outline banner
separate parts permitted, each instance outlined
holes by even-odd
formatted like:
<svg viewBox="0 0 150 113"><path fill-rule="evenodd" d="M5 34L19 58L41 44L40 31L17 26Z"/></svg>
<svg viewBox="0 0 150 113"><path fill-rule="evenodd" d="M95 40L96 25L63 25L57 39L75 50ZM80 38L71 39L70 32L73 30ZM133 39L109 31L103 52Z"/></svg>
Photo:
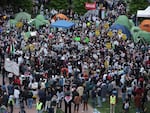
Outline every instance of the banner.
<svg viewBox="0 0 150 113"><path fill-rule="evenodd" d="M6 71L7 71L19 76L19 65L15 62L8 59L5 59L4 67Z"/></svg>
<svg viewBox="0 0 150 113"><path fill-rule="evenodd" d="M85 4L85 8L88 10L95 10L96 8L96 2L92 3L90 3L86 2Z"/></svg>

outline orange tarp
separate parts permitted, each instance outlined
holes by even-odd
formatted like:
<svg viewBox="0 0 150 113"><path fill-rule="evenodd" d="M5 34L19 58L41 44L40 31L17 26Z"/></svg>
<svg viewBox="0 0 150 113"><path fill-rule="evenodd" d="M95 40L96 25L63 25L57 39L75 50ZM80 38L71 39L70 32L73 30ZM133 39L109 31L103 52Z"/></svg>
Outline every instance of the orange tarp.
<svg viewBox="0 0 150 113"><path fill-rule="evenodd" d="M150 20L145 20L143 21L142 21L139 27L143 30L149 32L150 32Z"/></svg>
<svg viewBox="0 0 150 113"><path fill-rule="evenodd" d="M66 15L62 14L56 14L53 18L55 21L57 18L65 20L69 20L69 19Z"/></svg>

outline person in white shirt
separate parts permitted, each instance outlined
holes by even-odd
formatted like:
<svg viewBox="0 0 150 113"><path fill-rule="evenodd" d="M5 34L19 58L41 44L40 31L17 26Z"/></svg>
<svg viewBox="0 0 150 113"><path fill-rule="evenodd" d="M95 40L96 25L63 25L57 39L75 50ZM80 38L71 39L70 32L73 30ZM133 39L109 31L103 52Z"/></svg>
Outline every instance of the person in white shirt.
<svg viewBox="0 0 150 113"><path fill-rule="evenodd" d="M14 90L14 94L15 104L18 108L19 106L19 99L20 91L18 87L17 86Z"/></svg>

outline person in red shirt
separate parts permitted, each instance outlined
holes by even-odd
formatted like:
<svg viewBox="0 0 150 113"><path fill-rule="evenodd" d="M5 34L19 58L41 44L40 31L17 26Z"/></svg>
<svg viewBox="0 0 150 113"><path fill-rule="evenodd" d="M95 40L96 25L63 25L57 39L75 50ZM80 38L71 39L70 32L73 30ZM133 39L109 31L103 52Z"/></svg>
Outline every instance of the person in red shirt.
<svg viewBox="0 0 150 113"><path fill-rule="evenodd" d="M14 80L13 81L14 85L16 85L21 86L21 82L19 76L15 76Z"/></svg>

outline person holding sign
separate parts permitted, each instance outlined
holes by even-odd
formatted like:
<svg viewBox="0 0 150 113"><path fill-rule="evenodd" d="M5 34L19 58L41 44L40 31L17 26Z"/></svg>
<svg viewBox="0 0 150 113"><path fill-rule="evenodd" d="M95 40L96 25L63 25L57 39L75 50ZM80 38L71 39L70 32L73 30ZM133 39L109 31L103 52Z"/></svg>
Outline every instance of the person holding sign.
<svg viewBox="0 0 150 113"><path fill-rule="evenodd" d="M110 97L110 113L115 113L115 109L116 101L116 97L112 92L112 95Z"/></svg>

